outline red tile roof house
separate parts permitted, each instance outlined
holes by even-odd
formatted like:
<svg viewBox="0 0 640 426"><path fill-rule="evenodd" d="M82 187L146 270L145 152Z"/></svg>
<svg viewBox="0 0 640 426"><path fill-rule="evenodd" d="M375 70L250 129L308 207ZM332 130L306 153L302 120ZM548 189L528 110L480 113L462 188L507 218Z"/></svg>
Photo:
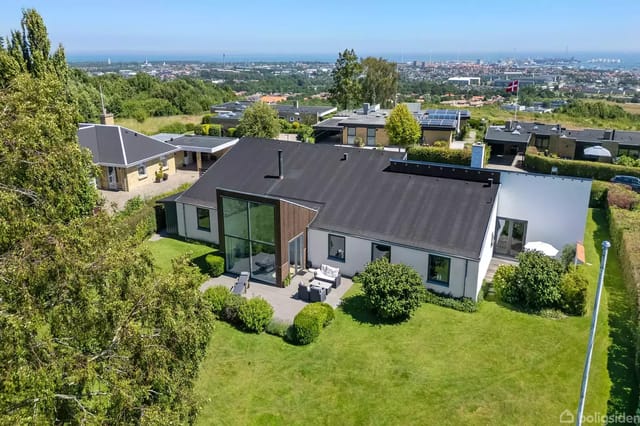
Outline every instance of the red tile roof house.
<svg viewBox="0 0 640 426"><path fill-rule="evenodd" d="M370 260L387 255L391 262L409 264L421 275L427 288L456 297L467 297L476 300L493 255L512 257L522 250L527 241L541 240L560 248L583 239L591 184L590 180L547 175L520 173L403 160L404 153L248 138L243 138L189 189L180 195L164 200L168 230L185 237L219 244L225 255L227 273L249 271L253 279L282 287L289 272L325 264L340 268L341 275L351 276L362 270Z"/></svg>

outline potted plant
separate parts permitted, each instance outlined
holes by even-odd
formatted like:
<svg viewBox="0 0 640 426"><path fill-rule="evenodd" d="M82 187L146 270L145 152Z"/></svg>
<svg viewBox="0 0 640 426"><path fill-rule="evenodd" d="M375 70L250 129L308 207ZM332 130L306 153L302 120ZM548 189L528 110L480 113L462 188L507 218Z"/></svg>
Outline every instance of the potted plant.
<svg viewBox="0 0 640 426"><path fill-rule="evenodd" d="M160 182L163 178L163 173L161 169L160 169L155 172L155 178L156 182Z"/></svg>
<svg viewBox="0 0 640 426"><path fill-rule="evenodd" d="M165 181L167 180L169 175L167 174L169 173L163 173L162 176L162 180L166 180Z"/></svg>

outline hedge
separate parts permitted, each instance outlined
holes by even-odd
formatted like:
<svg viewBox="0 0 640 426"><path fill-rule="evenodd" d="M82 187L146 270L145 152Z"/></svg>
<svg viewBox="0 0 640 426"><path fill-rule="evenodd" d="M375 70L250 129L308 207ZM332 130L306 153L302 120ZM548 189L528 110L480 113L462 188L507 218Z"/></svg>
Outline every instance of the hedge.
<svg viewBox="0 0 640 426"><path fill-rule="evenodd" d="M151 203L146 202L138 196L127 201L123 210L117 213L117 217L120 221L127 229L127 235L134 235L137 241L144 241L156 231L156 217L155 210Z"/></svg>
<svg viewBox="0 0 640 426"><path fill-rule="evenodd" d="M436 293L428 289L423 295L423 302L453 309L458 311L470 313L476 312L478 309L478 304L471 299L466 297L458 298L453 297Z"/></svg>
<svg viewBox="0 0 640 426"><path fill-rule="evenodd" d="M453 164L457 165L470 166L471 162L471 150L456 150L445 148L425 146L415 146L407 148L407 159L411 160L420 161L439 163Z"/></svg>
<svg viewBox="0 0 640 426"><path fill-rule="evenodd" d="M640 177L640 168L632 167L627 167L613 164L596 162L573 160L568 160L527 153L525 155L525 169L532 172L543 173L550 174L553 166L557 167L558 175L570 176L595 179L599 180L608 181L616 175L627 175Z"/></svg>
<svg viewBox="0 0 640 426"><path fill-rule="evenodd" d="M294 343L304 345L311 343L317 339L320 334L321 329L329 325L334 318L334 312L332 307L325 303L312 303L305 306L295 317L292 328L292 338Z"/></svg>
<svg viewBox="0 0 640 426"><path fill-rule="evenodd" d="M209 274L213 277L218 277L224 273L224 258L213 254L209 254L205 256L205 261L209 268Z"/></svg>

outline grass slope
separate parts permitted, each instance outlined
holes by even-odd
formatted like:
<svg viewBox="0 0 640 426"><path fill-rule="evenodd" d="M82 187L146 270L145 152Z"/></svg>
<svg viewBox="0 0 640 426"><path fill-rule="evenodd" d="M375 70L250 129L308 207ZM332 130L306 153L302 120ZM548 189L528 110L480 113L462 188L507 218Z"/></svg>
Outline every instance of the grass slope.
<svg viewBox="0 0 640 426"><path fill-rule="evenodd" d="M171 260L186 253L190 253L190 258L194 264L200 268L204 274L208 269L204 260L206 254L217 252L217 249L211 247L200 243L188 242L179 239L169 238L163 238L156 241L149 241L145 242L145 246L150 250L153 256L155 265L161 270L166 271L171 270Z"/></svg>
<svg viewBox="0 0 640 426"><path fill-rule="evenodd" d="M331 326L325 329L317 342L305 347L292 346L273 336L245 334L223 323L218 324L196 385L196 394L202 400L198 423L203 425L218 424L485 424L526 425L557 424L562 410L576 410L590 322L590 316L555 320L514 311L493 302L484 302L477 313L467 314L431 305L423 305L409 322L396 325L378 325L362 307L358 288L354 288ZM611 384L607 370L608 324L608 307L606 294L602 304L589 384L585 414L605 413ZM599 266L594 236L598 236L598 224L607 226L603 218L590 216L585 235L592 298Z"/></svg>
<svg viewBox="0 0 640 426"><path fill-rule="evenodd" d="M123 118L115 120L117 124L144 134L151 135L159 133L160 129L164 126L178 122L185 124L189 123L200 124L203 114L197 115L180 115L157 117L150 117L146 119L142 123L132 118Z"/></svg>

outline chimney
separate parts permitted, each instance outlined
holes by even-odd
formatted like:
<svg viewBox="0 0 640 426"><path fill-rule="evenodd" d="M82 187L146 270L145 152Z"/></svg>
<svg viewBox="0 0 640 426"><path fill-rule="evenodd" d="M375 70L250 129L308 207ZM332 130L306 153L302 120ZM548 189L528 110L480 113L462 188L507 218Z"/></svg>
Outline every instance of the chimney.
<svg viewBox="0 0 640 426"><path fill-rule="evenodd" d="M370 107L370 104L368 103L363 103L363 113L364 115L368 115Z"/></svg>
<svg viewBox="0 0 640 426"><path fill-rule="evenodd" d="M483 168L484 164L485 149L485 145L482 143L474 143L472 147L471 167L478 168Z"/></svg>
<svg viewBox="0 0 640 426"><path fill-rule="evenodd" d="M299 109L299 101L295 100L297 101L294 101L293 106L294 104L295 109Z"/></svg>
<svg viewBox="0 0 640 426"><path fill-rule="evenodd" d="M491 187L492 187L494 180L493 178L488 178L488 186Z"/></svg>
<svg viewBox="0 0 640 426"><path fill-rule="evenodd" d="M284 176L283 175L284 171L283 166L283 152L282 150L278 150L278 175L279 179L283 179Z"/></svg>
<svg viewBox="0 0 640 426"><path fill-rule="evenodd" d="M348 153L343 153L343 156L342 161L347 161L348 159Z"/></svg>
<svg viewBox="0 0 640 426"><path fill-rule="evenodd" d="M616 139L615 138L616 131L617 130L613 129L611 135L611 139L612 141Z"/></svg>
<svg viewBox="0 0 640 426"><path fill-rule="evenodd" d="M115 123L113 114L104 112L105 113L100 114L100 123L103 125L114 125Z"/></svg>

